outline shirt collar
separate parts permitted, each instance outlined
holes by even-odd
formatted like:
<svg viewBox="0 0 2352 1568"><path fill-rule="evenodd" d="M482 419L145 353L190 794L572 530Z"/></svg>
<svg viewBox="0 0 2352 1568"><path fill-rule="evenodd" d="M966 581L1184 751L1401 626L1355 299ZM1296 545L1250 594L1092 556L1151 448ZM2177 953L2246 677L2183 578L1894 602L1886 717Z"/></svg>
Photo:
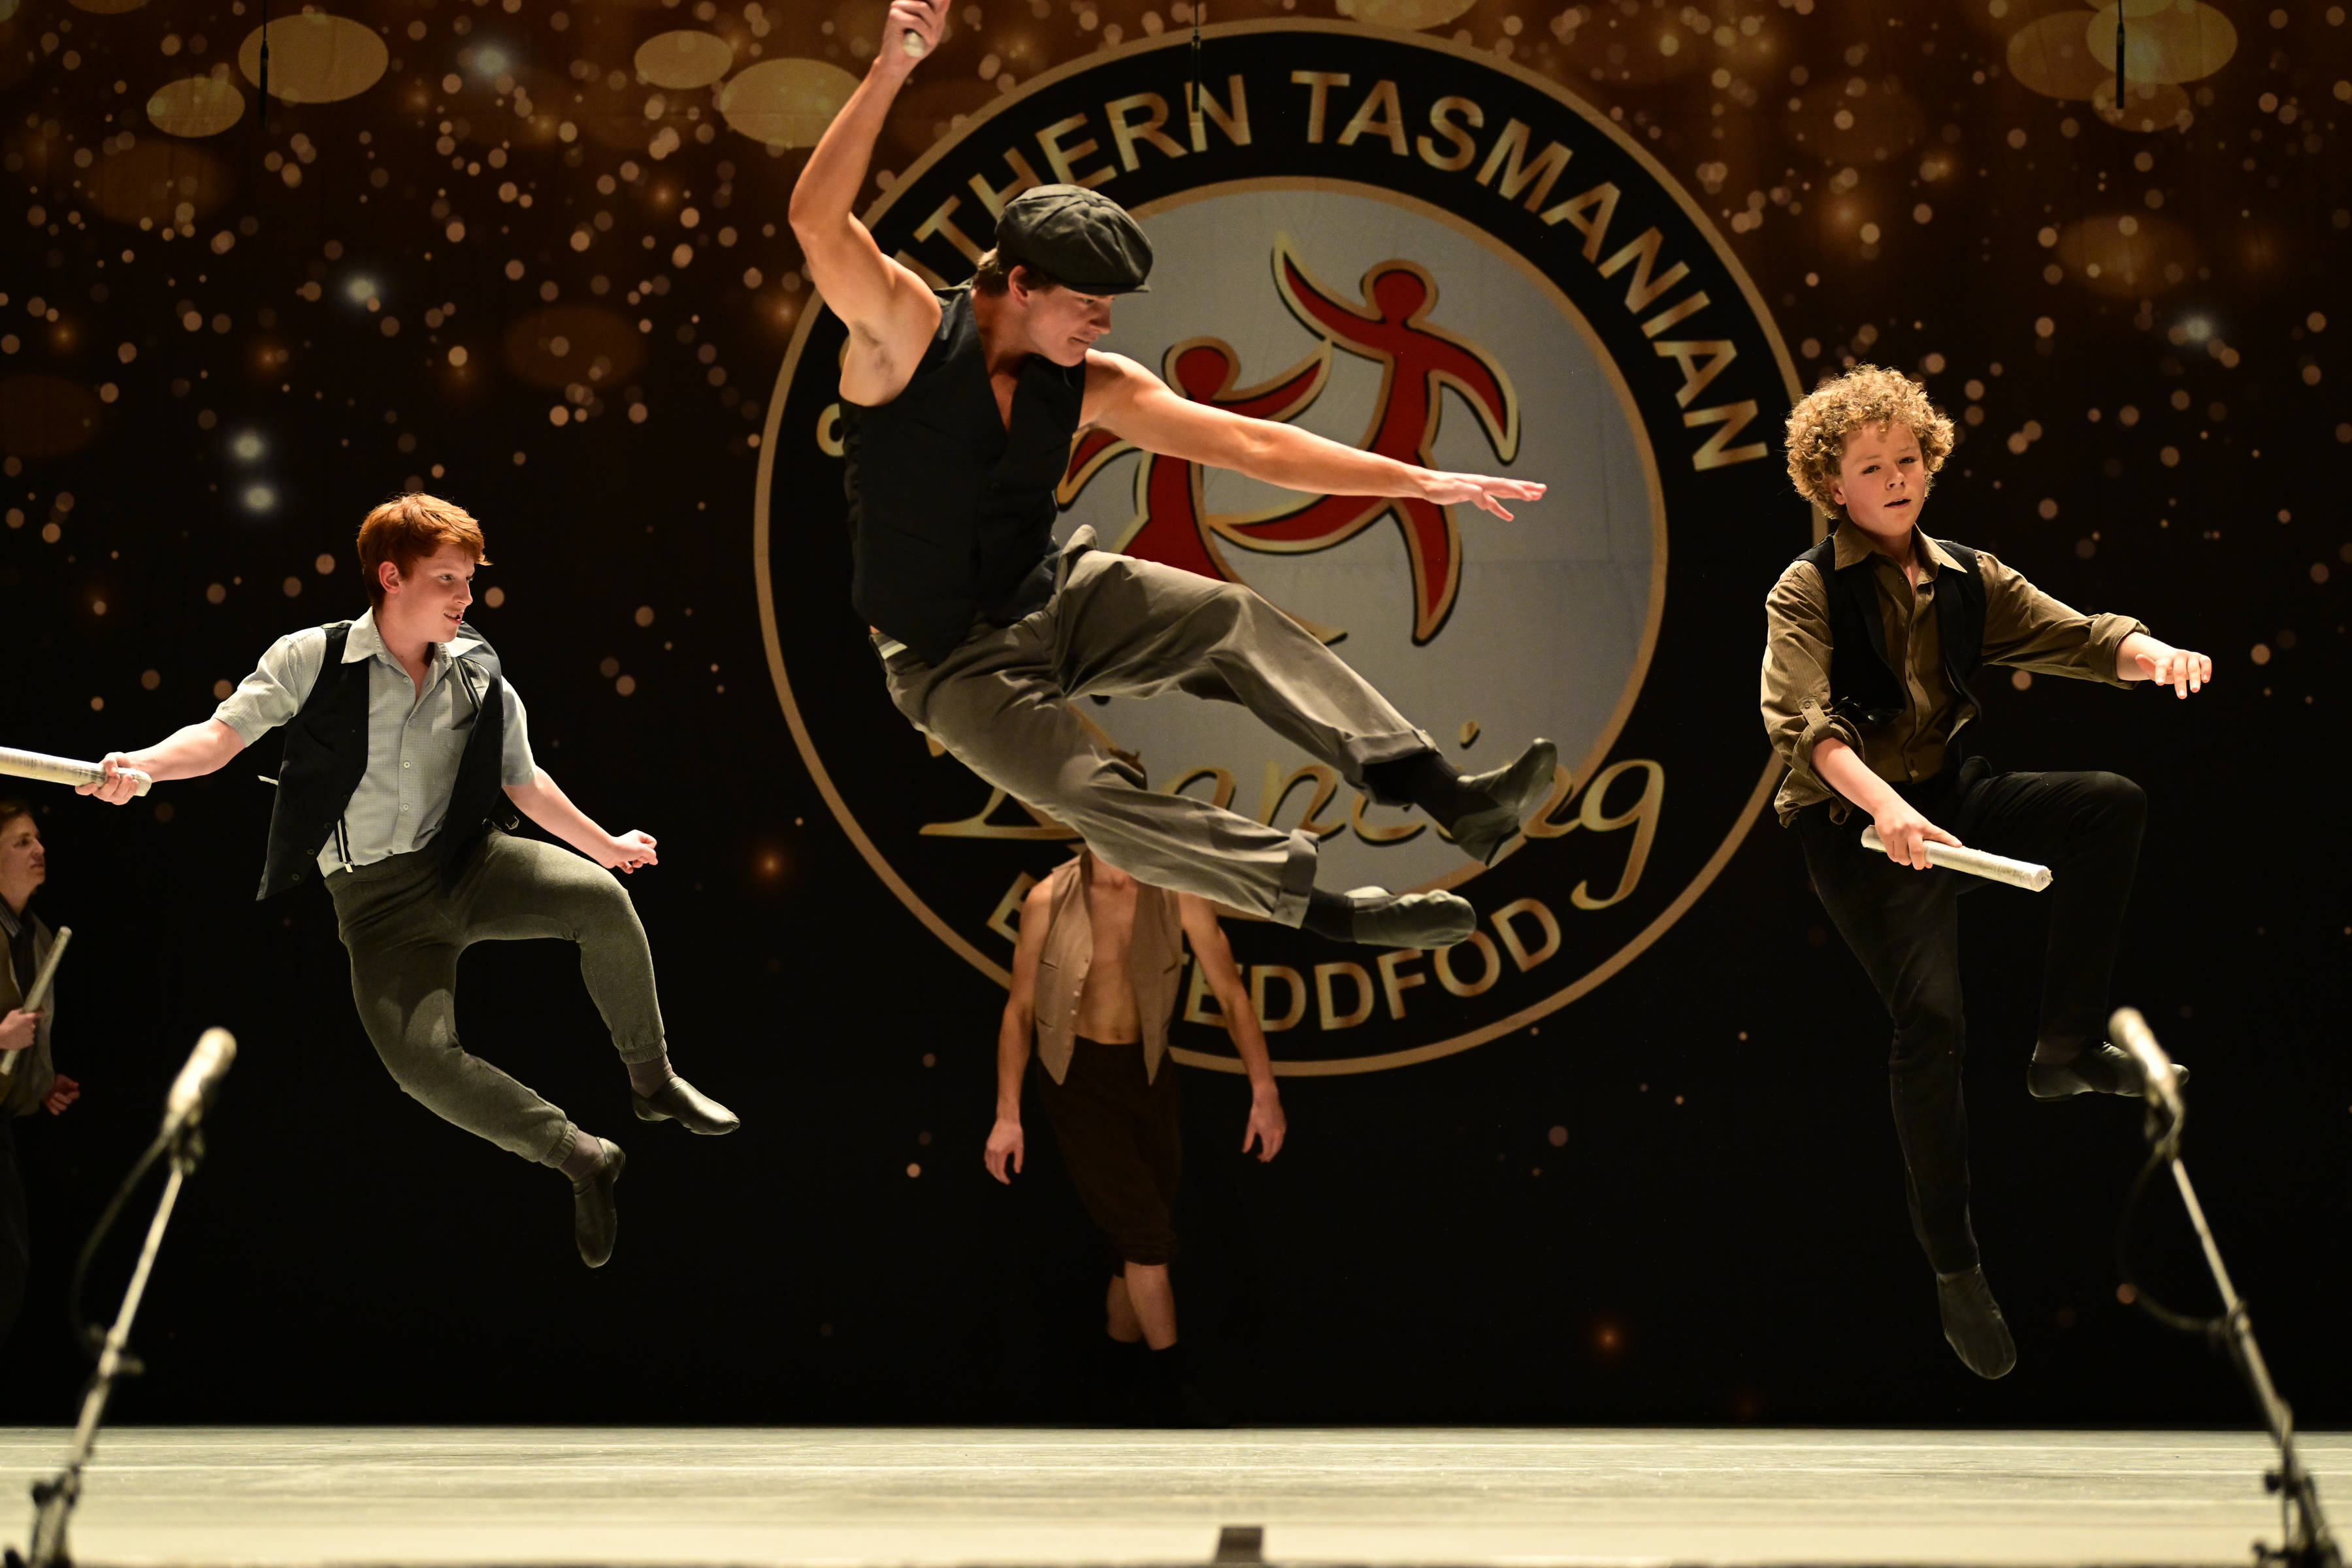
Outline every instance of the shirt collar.
<svg viewBox="0 0 2352 1568"><path fill-rule="evenodd" d="M11 940L22 933L30 921L29 910L21 916L11 910L4 900L0 900L0 927Z"/></svg>
<svg viewBox="0 0 2352 1568"><path fill-rule="evenodd" d="M1874 545L1860 528L1841 523L1834 533L1833 556L1834 569L1842 570L1867 559L1876 552ZM1915 527L1912 532L1914 547L1923 568L1922 576L1932 579L1941 569L1959 570L1959 563L1936 541Z"/></svg>
<svg viewBox="0 0 2352 1568"><path fill-rule="evenodd" d="M347 637L342 658L343 663L358 662L380 655L396 664L376 625L372 608L353 622ZM449 660L462 656L483 645L481 638L462 632L448 643L433 645L432 663L437 668Z"/></svg>

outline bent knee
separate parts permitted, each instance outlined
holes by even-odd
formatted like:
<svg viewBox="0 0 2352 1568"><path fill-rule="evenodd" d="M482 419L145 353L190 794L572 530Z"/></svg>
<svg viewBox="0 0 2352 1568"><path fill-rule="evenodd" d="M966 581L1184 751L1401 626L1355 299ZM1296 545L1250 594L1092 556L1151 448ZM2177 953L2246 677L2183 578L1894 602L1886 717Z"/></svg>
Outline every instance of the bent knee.
<svg viewBox="0 0 2352 1568"><path fill-rule="evenodd" d="M2114 773L2099 772L2087 775L2086 782L2092 802L2112 815L2136 821L2144 819L2148 800L2145 790L2130 778Z"/></svg>

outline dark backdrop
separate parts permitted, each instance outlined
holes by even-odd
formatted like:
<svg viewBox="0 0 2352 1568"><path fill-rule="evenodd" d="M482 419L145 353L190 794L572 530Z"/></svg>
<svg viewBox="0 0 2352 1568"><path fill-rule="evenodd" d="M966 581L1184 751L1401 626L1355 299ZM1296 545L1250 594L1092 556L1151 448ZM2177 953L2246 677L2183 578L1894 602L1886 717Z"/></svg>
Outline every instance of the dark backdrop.
<svg viewBox="0 0 2352 1568"><path fill-rule="evenodd" d="M364 508L413 476L487 520L503 602L478 612L530 704L540 757L593 815L658 836L664 863L629 884L654 939L678 1065L744 1112L746 1131L719 1142L635 1125L565 949L479 948L465 961L462 1026L471 1044L635 1150L617 1259L591 1275L572 1257L562 1184L429 1118L383 1077L356 1025L323 896L252 902L275 746L119 813L39 790L53 879L36 907L79 934L63 977L58 1059L87 1089L68 1116L23 1125L39 1268L0 1403L10 1419L64 1420L79 1372L59 1300L70 1249L151 1129L166 1081L202 1026L227 1024L242 1051L142 1323L151 1372L118 1408L142 1420L1024 1421L1083 1415L1098 1284L1083 1218L1045 1136L1010 1192L982 1174L999 992L918 926L835 828L794 752L762 664L749 543L758 414L806 292L782 212L803 159L730 131L702 89L647 108L633 52L665 28L706 28L766 56L862 60L880 5L346 4L394 58L381 82L341 102L274 105L206 138L170 137L143 105L168 81L224 65L253 27L243 5L19 4L0 26L6 240L0 255L1 740L89 756L199 719L276 634L361 606L347 542ZM2128 610L2221 666L2194 703L2053 681L1990 689L1980 743L2001 766L2116 768L2148 786L2153 820L2116 998L2141 1005L2198 1075L2189 1155L2280 1378L2312 1425L2352 1419L2341 1333L2347 1120L2342 815L2346 418L2333 341L2352 326L2340 114L2351 91L2341 11L2223 3L2235 47L2121 128L2038 33L2056 4L1545 5L1430 0L1437 30L1559 79L1622 119L1718 215L1810 378L1852 357L1915 369L1967 424L1941 518L2074 605ZM1527 1034L1403 1072L1287 1082L1293 1142L1270 1168L1239 1157L1240 1080L1187 1072L1186 1331L1240 1413L1269 1421L2242 1422L2249 1415L2221 1363L2117 1303L2113 1228L2142 1145L2128 1105L2033 1105L2021 1091L2042 936L2030 898L1990 891L1966 910L1979 1225L2023 1360L2005 1383L1978 1384L1946 1350L1903 1208L1876 1005L1768 817L1696 908L1626 972ZM1017 78L1177 21L1127 0L982 0L885 147L899 162L994 93L978 57ZM579 306L647 321L593 387L546 358L543 309ZM2148 1279L2186 1302L2205 1300L2178 1215L2161 1207L2142 1238ZM1287 5L1222 0L1218 22L1283 15ZM1761 762L1752 731L1722 737L1727 767Z"/></svg>

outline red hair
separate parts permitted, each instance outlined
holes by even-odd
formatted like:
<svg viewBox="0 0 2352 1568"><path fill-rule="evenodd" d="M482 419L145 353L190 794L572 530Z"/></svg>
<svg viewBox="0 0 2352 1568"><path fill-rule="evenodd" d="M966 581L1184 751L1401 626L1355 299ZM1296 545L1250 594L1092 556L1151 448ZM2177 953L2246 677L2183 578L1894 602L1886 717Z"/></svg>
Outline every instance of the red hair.
<svg viewBox="0 0 2352 1568"><path fill-rule="evenodd" d="M418 562L451 544L466 552L479 564L488 564L482 529L472 516L455 503L421 492L404 493L373 509L361 525L357 538L358 552L373 607L381 612L385 595L379 570L383 562L391 561L404 578Z"/></svg>

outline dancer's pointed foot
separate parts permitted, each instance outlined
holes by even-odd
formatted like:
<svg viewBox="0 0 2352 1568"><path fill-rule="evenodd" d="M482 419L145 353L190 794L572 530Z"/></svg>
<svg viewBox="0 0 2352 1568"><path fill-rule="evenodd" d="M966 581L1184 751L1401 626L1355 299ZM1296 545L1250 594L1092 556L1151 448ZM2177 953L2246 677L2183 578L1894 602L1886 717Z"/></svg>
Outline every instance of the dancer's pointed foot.
<svg viewBox="0 0 2352 1568"><path fill-rule="evenodd" d="M2016 1350L2005 1321L1979 1265L1961 1272L1937 1275L1938 1306L1945 1337L1968 1368L1980 1377L1992 1381L2007 1374L2016 1364Z"/></svg>
<svg viewBox="0 0 2352 1568"><path fill-rule="evenodd" d="M575 1239L583 1262L591 1268L601 1268L611 1257L616 1237L617 1217L614 1188L626 1164L625 1153L615 1142L603 1139L604 1157L594 1171L573 1184Z"/></svg>
<svg viewBox="0 0 2352 1568"><path fill-rule="evenodd" d="M660 1088L649 1094L632 1094L633 1110L637 1119L649 1122L673 1119L697 1134L721 1135L739 1130L740 1118L729 1109L701 1093L684 1079L673 1076Z"/></svg>
<svg viewBox="0 0 2352 1568"><path fill-rule="evenodd" d="M2110 1043L2102 1042L2084 1047L2074 1058L2063 1062L2034 1061L2029 1068L2028 1089L2034 1100L2055 1100L2087 1093L2100 1093L2129 1098L2144 1098L2145 1080L2137 1062L2125 1051ZM2173 1067L2177 1085L2186 1087L2190 1069L2176 1062Z"/></svg>
<svg viewBox="0 0 2352 1568"><path fill-rule="evenodd" d="M1433 891L1396 894L1376 887L1356 889L1341 896L1347 906L1348 940L1365 945L1432 950L1452 946L1467 939L1476 927L1476 911L1468 901L1451 892Z"/></svg>
<svg viewBox="0 0 2352 1568"><path fill-rule="evenodd" d="M1515 761L1498 769L1461 778L1462 786L1492 799L1495 805L1468 814L1449 825L1449 831L1463 852L1483 864L1489 863L1518 830L1526 815L1548 798L1554 784L1559 751L1553 741L1538 738Z"/></svg>

